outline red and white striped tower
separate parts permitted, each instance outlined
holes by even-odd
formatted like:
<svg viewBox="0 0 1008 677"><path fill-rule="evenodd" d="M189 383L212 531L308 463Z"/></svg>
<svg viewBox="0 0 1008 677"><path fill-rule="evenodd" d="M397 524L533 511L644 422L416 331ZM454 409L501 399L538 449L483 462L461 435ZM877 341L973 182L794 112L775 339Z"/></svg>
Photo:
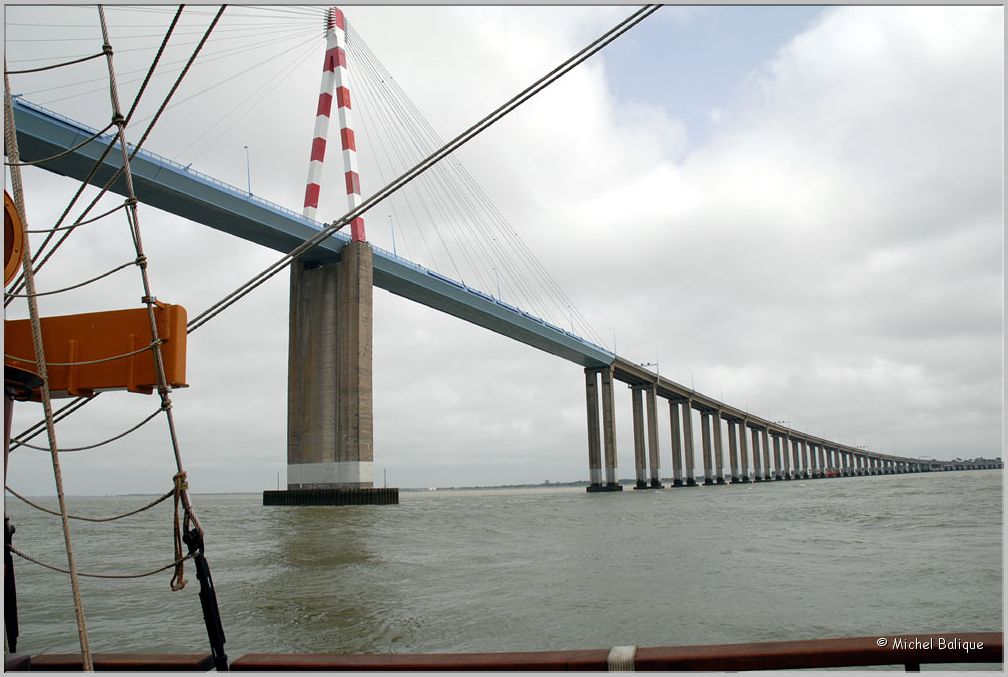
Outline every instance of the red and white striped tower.
<svg viewBox="0 0 1008 677"><path fill-rule="evenodd" d="M351 105L346 53L345 17L339 8L333 6L327 10L325 22L326 32L326 46L314 134L312 144L303 212L304 217L315 219L318 205L332 103L335 97L339 122L348 209L353 209L361 203L360 181L357 166L355 139L352 122ZM351 224L351 236L353 241L366 241L363 217L356 217Z"/></svg>

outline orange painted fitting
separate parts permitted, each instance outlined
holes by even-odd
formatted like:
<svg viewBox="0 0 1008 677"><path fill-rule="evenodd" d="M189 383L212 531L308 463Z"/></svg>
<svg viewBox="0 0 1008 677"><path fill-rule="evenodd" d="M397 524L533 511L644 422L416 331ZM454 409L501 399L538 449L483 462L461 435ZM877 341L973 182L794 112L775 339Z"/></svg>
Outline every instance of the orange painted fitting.
<svg viewBox="0 0 1008 677"><path fill-rule="evenodd" d="M152 343L147 308L132 309L47 317L41 319L43 342L47 363L51 397L89 396L99 391L118 390L150 394L156 389L158 382L152 349L129 356L93 364L59 364L88 362L139 351ZM167 382L172 388L185 387L187 313L183 306L156 302L154 309ZM5 324L5 365L31 370L35 365L29 320L7 320ZM32 399L39 400L40 392L35 390Z"/></svg>

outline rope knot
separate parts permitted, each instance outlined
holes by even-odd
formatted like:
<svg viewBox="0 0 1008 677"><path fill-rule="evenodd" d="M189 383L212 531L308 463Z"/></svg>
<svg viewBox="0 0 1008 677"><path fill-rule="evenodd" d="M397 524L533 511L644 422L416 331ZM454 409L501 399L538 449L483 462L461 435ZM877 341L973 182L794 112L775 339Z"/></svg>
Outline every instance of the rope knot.
<svg viewBox="0 0 1008 677"><path fill-rule="evenodd" d="M120 113L115 113L112 118L112 124L121 127L125 126L125 117Z"/></svg>
<svg viewBox="0 0 1008 677"><path fill-rule="evenodd" d="M113 54L113 50L111 45L107 42L103 44L102 49L102 53L106 55L111 55Z"/></svg>
<svg viewBox="0 0 1008 677"><path fill-rule="evenodd" d="M176 492L184 491L188 491L187 473L184 471L182 471L173 476ZM167 406L170 408L170 401Z"/></svg>
<svg viewBox="0 0 1008 677"><path fill-rule="evenodd" d="M145 255L141 255L136 258L135 263L136 265L145 270L147 267L147 258Z"/></svg>

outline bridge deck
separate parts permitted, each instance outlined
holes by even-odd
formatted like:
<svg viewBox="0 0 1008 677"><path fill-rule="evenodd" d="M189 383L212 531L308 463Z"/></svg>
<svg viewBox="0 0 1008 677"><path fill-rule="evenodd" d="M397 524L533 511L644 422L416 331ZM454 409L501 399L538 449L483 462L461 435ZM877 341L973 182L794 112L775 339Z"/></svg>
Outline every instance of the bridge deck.
<svg viewBox="0 0 1008 677"><path fill-rule="evenodd" d="M131 162L135 192L140 202L286 254L321 229L321 225L294 212L142 149ZM610 365L616 356L599 346L473 288L375 247L373 261L375 286L586 367ZM54 156L94 135L98 131L16 97L14 111L21 160L32 161ZM112 137L105 135L70 153L38 165L44 169L83 181ZM304 260L323 263L336 260L349 238L338 232L304 255ZM102 187L121 165L120 152L112 152L89 182ZM125 184L121 179L111 186L113 191L125 195Z"/></svg>

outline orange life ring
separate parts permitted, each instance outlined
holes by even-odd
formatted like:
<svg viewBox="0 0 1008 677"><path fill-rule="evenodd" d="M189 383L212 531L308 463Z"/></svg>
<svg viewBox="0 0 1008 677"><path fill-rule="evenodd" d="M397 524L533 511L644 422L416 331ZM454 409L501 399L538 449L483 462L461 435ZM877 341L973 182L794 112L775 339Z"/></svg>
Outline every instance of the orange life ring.
<svg viewBox="0 0 1008 677"><path fill-rule="evenodd" d="M9 284L21 267L24 250L24 240L25 236L23 223L12 199L5 190L4 199L5 212L4 245L4 285Z"/></svg>

